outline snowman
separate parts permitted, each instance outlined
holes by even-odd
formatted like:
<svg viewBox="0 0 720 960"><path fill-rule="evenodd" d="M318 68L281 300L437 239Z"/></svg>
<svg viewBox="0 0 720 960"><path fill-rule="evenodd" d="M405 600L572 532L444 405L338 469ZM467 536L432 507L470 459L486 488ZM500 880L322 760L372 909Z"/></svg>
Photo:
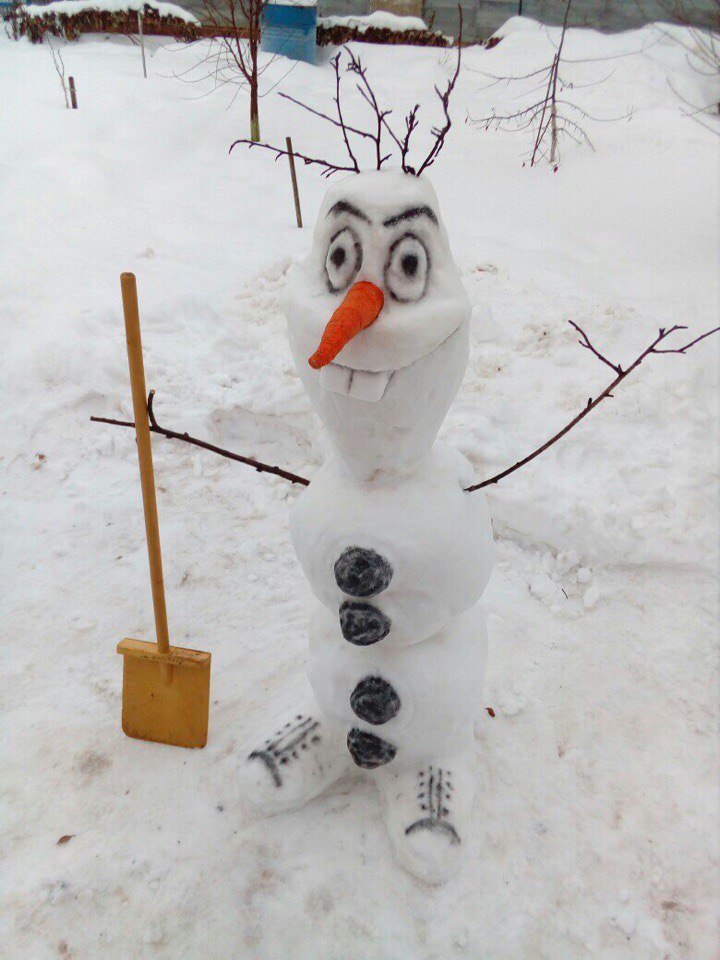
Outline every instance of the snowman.
<svg viewBox="0 0 720 960"><path fill-rule="evenodd" d="M309 256L289 277L285 306L291 351L303 384L330 437L332 454L294 505L290 521L293 544L316 601L309 625L308 676L314 696L250 751L242 767L243 793L263 813L288 811L308 802L352 770L373 779L383 799L389 836L398 859L414 876L433 884L451 876L468 838L475 783L472 733L479 710L487 650L485 619L478 605L493 566L493 539L485 497L463 491L474 481L472 466L458 451L436 441L436 435L461 384L468 359L470 306L453 259L434 190L427 179L398 171L361 172L330 187L321 206Z"/></svg>

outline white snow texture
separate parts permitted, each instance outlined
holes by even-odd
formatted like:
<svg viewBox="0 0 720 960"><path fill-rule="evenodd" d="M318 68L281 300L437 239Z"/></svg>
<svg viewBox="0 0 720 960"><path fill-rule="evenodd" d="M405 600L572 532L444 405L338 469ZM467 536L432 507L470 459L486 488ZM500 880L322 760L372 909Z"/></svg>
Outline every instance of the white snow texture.
<svg viewBox="0 0 720 960"><path fill-rule="evenodd" d="M372 785L343 782L302 810L264 821L238 800L237 772L248 744L305 694L306 622L314 601L291 545L288 514L299 488L183 444L155 438L154 449L171 639L213 653L210 739L204 751L186 751L129 740L120 731L121 637L154 637L133 431L89 422L90 415L132 419L118 277L123 269L138 275L148 386L155 389L158 421L313 478L330 449L295 371L281 307L289 268L307 254L310 232L296 228L287 166L259 151L226 153L230 142L248 134L247 100L207 80L196 88L177 80L207 49L147 38L148 81L137 48L124 38L87 37L62 47L67 73L75 77L80 109L67 110L47 47L3 38L0 177L2 365L2 644L0 954L10 960L205 960L608 960L704 960L715 954L718 883L717 339L710 338L685 356L651 357L569 437L487 493L498 559L482 601L491 640L483 702L473 744L479 779L467 863L446 887L428 890L395 864ZM692 71L681 30L656 27L615 35L572 29L566 38L565 97L598 117L632 115L618 122L584 121L596 150L564 142L559 169L522 166L529 134L486 131L462 121L517 106L534 80L490 84L493 76L529 74L552 61L559 31L515 18L495 49L467 48L452 108L453 130L431 176L471 305L469 369L440 433L484 478L513 463L562 426L610 381L613 372L577 344L573 318L609 358L627 365L663 326L688 324L678 343L717 324L720 137L689 116L678 94L697 106L719 99L712 79ZM433 84L445 84L455 61L445 50L358 45L380 98L398 118L421 102L417 157L430 147L429 127L442 119ZM347 163L337 130L271 94L260 101L263 138ZM330 103L334 79L325 55L317 67L275 58L261 80L323 109ZM313 167L298 166L304 221L314 224L327 185ZM344 113L352 124L368 124L367 107L348 87Z"/></svg>
<svg viewBox="0 0 720 960"><path fill-rule="evenodd" d="M356 28L360 34L367 32L369 28L390 30L397 33L419 31L417 32L427 31L427 25L424 20L418 17L397 15L383 10L376 10L370 14L359 16L339 16L339 15L319 17L317 24L327 28L340 27Z"/></svg>

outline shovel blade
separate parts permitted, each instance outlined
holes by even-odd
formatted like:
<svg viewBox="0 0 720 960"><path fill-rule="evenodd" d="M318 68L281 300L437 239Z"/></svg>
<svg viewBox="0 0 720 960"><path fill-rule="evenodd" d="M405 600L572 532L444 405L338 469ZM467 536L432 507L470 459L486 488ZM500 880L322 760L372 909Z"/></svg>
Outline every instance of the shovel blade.
<svg viewBox="0 0 720 960"><path fill-rule="evenodd" d="M128 638L119 643L117 649L124 659L123 676L122 729L127 736L148 741L191 748L202 748L207 743L211 655L205 652L171 646L167 654L158 653L157 644ZM171 676L169 684L163 677L162 664L171 666Z"/></svg>

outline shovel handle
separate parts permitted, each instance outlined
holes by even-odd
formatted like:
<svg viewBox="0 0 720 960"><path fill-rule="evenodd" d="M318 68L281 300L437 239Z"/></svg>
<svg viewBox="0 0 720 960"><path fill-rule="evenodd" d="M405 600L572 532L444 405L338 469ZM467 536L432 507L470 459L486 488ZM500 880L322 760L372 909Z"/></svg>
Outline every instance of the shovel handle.
<svg viewBox="0 0 720 960"><path fill-rule="evenodd" d="M169 638L162 567L162 562L149 423L136 282L136 276L131 273L122 273L121 284L128 356L142 493L158 651L166 654L169 650ZM169 664L160 664L164 679L170 681L172 668Z"/></svg>

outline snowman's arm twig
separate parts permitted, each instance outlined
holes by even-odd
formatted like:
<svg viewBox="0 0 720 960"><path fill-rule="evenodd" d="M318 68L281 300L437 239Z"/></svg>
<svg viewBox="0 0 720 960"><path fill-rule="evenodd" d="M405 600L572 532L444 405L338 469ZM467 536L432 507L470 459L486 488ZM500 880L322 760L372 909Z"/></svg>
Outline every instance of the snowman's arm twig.
<svg viewBox="0 0 720 960"><path fill-rule="evenodd" d="M587 335L578 325L571 321L572 326L576 329L582 338L578 342L616 372L617 376L602 392L596 399L589 398L584 409L558 432L539 447L517 462L499 473L481 482L464 489L468 493L495 484L532 461L563 437L605 399L613 396L614 389L624 380L649 356L655 354L680 354L685 355L688 350L706 338L720 331L720 326L713 328L698 336L681 347L657 349L671 334L688 328L681 325L675 325L667 329L661 328L652 343L642 351L626 369L608 360L592 345Z"/></svg>
<svg viewBox="0 0 720 960"><path fill-rule="evenodd" d="M308 486L310 481L303 477L275 466L267 464L250 457L246 457L215 445L191 436L186 432L182 433L162 427L158 424L153 411L154 390L151 390L148 396L147 409L150 422L150 432L161 435L168 439L176 439L235 461L253 467L257 472L268 473L297 484ZM91 422L108 424L135 429L135 422L101 417L90 416Z"/></svg>

